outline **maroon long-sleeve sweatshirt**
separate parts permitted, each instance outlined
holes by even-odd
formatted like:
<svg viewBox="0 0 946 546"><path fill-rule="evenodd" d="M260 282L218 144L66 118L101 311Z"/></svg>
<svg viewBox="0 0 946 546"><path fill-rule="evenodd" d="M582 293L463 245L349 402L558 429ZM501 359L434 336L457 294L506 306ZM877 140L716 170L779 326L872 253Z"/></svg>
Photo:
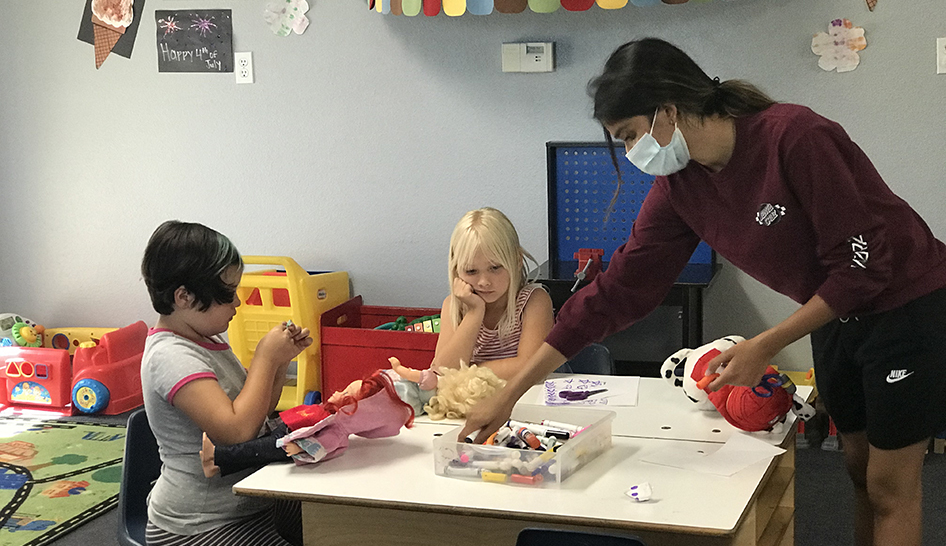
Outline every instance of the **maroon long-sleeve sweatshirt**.
<svg viewBox="0 0 946 546"><path fill-rule="evenodd" d="M946 285L946 247L912 208L890 190L867 157L839 125L801 106L779 103L753 115L736 118L736 144L731 160L716 174L693 161L679 173L656 179L641 208L628 241L614 252L607 270L565 303L547 342L568 358L587 345L624 328L647 315L663 300L701 238L731 263L760 282L802 304L817 294L841 317L890 310Z"/></svg>

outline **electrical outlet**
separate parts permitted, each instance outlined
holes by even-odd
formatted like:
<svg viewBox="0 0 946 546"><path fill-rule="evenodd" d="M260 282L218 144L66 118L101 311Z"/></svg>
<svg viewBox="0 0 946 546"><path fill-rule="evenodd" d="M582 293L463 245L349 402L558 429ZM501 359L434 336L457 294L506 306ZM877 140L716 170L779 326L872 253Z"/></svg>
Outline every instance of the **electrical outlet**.
<svg viewBox="0 0 946 546"><path fill-rule="evenodd" d="M941 38L937 38L936 42L937 44L937 54L936 58L937 62L937 74L946 74L946 37Z"/></svg>
<svg viewBox="0 0 946 546"><path fill-rule="evenodd" d="M236 81L237 84L250 84L254 83L252 56L252 52L234 52L234 69Z"/></svg>

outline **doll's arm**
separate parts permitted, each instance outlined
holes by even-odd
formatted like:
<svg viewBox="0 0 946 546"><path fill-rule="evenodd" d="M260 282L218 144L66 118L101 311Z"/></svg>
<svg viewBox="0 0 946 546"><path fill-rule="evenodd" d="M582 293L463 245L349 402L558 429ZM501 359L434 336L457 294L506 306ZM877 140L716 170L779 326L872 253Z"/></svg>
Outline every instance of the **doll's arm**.
<svg viewBox="0 0 946 546"><path fill-rule="evenodd" d="M429 369L423 370L419 370L403 366L396 357L390 357L389 360L393 371L397 373L402 379L413 382L418 384L421 389L428 391L437 388L438 381L438 377L434 371Z"/></svg>
<svg viewBox="0 0 946 546"><path fill-rule="evenodd" d="M390 357L389 360L392 369L403 379L419 383L421 379L421 371L403 366L396 357Z"/></svg>
<svg viewBox="0 0 946 546"><path fill-rule="evenodd" d="M289 460L290 456L287 451L276 446L276 438L272 435L267 435L245 442L228 446L215 446L205 433L203 437L203 448L200 452L201 462L205 476L209 478L219 473L222 477L245 469L260 468L271 462L277 462Z"/></svg>

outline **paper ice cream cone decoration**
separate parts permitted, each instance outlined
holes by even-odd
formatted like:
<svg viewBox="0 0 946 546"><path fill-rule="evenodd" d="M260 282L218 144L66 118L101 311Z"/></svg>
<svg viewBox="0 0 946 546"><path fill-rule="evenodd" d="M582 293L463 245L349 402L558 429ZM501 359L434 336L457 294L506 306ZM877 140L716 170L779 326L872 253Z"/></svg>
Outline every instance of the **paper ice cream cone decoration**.
<svg viewBox="0 0 946 546"><path fill-rule="evenodd" d="M95 61L97 70L101 66L125 31L132 22L133 18L133 0L92 0L91 4L94 39Z"/></svg>
<svg viewBox="0 0 946 546"><path fill-rule="evenodd" d="M866 0L867 8L868 6L869 11L873 11L876 5L877 1L878 0Z"/></svg>
<svg viewBox="0 0 946 546"><path fill-rule="evenodd" d="M103 22L93 15L94 48L96 69L98 69L108 56L124 32L125 27L114 27Z"/></svg>

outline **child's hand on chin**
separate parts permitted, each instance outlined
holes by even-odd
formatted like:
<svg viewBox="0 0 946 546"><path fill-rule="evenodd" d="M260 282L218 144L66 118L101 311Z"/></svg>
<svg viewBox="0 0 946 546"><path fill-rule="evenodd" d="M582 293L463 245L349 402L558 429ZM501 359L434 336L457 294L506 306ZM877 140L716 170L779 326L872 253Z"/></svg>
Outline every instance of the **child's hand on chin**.
<svg viewBox="0 0 946 546"><path fill-rule="evenodd" d="M459 278L455 278L453 286L453 293L460 301L464 305L470 310L483 309L485 310L486 304L485 300L476 293L471 285Z"/></svg>

